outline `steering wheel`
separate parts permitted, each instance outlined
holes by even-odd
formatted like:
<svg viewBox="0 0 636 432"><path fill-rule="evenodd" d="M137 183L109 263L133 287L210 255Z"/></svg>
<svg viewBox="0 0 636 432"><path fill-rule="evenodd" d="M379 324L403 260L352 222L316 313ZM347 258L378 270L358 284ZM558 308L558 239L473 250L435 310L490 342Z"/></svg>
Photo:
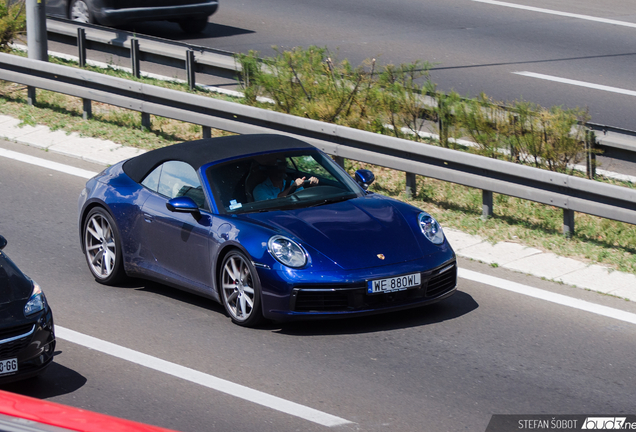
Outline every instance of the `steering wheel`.
<svg viewBox="0 0 636 432"><path fill-rule="evenodd" d="M299 185L294 192L289 195L293 195L303 190L309 186L310 184L310 180L306 179L308 180L304 180L300 187ZM302 187L304 189L299 189Z"/></svg>

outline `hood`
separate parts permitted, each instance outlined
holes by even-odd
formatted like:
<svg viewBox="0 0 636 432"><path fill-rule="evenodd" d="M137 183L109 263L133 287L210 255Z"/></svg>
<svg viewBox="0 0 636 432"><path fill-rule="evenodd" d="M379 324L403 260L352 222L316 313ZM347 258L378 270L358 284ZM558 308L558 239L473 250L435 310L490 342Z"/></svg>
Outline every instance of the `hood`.
<svg viewBox="0 0 636 432"><path fill-rule="evenodd" d="M284 231L297 238L310 253L314 249L328 258L342 268L349 270L395 264L421 258L424 254L422 248L423 242L427 241L419 230L414 232L417 212L414 213L412 224L408 223L396 205L391 200L369 196L317 207L294 210L252 214L248 216L270 226L278 231Z"/></svg>
<svg viewBox="0 0 636 432"><path fill-rule="evenodd" d="M31 296L33 289L32 283L4 253L0 252L0 304L6 304L17 301L26 300Z"/></svg>

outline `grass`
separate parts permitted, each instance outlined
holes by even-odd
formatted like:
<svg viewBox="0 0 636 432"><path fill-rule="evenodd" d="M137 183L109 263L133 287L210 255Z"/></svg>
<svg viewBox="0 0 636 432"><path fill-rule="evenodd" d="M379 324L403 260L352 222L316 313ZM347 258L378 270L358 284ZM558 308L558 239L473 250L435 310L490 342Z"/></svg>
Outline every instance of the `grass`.
<svg viewBox="0 0 636 432"><path fill-rule="evenodd" d="M481 219L482 197L480 190L417 176L417 195L408 200L404 195L405 185L404 173L377 166L371 166L353 161L347 161L347 168L350 172L363 167L373 170L377 179L370 190L404 200L434 215L442 225L480 236L492 242L510 241L591 263L598 263L620 271L636 273L636 230L632 225L577 213L574 234L569 240L562 235L563 214L561 209L497 194L494 197L494 217L485 220ZM146 149L158 148L187 140L198 139L203 135L200 126L151 115L152 130L142 130L140 113L104 104L93 102L93 117L89 120L83 120L81 99L38 89L36 106L28 106L26 102L26 86L0 81L0 113L19 118L24 125L43 124L51 129L78 133L83 136L110 140L123 145ZM140 78L143 82L189 92L187 85L154 79ZM110 68L106 69L92 68L98 72L133 80L128 73ZM194 92L228 100L227 96L215 95L201 89ZM230 133L212 129L212 136L222 136ZM607 180L612 183L633 189L634 185ZM75 63L51 59L57 63L77 67Z"/></svg>

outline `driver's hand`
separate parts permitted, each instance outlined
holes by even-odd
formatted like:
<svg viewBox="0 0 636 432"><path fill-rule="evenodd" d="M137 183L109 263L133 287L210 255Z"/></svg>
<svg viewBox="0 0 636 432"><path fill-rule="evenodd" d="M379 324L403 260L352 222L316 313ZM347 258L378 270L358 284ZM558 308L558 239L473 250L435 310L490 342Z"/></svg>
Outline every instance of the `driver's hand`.
<svg viewBox="0 0 636 432"><path fill-rule="evenodd" d="M315 185L319 183L319 180L315 177L312 176L309 180L310 184L309 182L310 185Z"/></svg>
<svg viewBox="0 0 636 432"><path fill-rule="evenodd" d="M299 178L295 179L294 183L297 188L302 186L303 183L305 179L305 177L301 178Z"/></svg>

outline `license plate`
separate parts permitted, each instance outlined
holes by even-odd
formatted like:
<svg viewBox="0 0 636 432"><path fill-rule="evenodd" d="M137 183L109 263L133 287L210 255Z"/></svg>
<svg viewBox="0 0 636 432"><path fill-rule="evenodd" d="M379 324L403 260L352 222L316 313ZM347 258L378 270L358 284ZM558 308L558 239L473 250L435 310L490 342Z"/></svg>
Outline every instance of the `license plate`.
<svg viewBox="0 0 636 432"><path fill-rule="evenodd" d="M417 287L421 285L421 274L419 273L395 277L368 281L368 286L367 291L369 294L386 293L405 290L411 288Z"/></svg>
<svg viewBox="0 0 636 432"><path fill-rule="evenodd" d="M0 360L0 375L3 374L11 373L19 371L18 370L18 363L17 358L12 358L14 359Z"/></svg>

